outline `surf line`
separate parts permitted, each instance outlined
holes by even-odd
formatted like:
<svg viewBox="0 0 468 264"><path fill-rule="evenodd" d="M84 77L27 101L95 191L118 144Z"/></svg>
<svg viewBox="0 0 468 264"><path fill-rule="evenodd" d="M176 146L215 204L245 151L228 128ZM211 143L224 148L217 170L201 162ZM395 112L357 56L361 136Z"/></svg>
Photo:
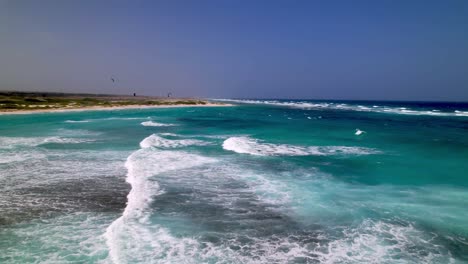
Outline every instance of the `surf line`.
<svg viewBox="0 0 468 264"><path fill-rule="evenodd" d="M180 150L176 150L170 149L186 146L186 144L163 144L154 146L146 144L148 140L154 139L155 135L151 135L140 141L140 148L131 154L126 160L125 165L127 170L126 181L131 185L131 189L127 197L127 204L122 215L108 226L104 234L109 252L108 256L113 263L128 263L127 257L134 257L140 247L153 247L156 251L162 247L156 247L152 239L153 229L158 227L152 226L149 220L150 216L149 206L155 197L164 193L161 189L158 182L150 179L165 172L174 170L190 168L208 163L215 162L215 159L185 152ZM196 145L200 142L184 142Z"/></svg>

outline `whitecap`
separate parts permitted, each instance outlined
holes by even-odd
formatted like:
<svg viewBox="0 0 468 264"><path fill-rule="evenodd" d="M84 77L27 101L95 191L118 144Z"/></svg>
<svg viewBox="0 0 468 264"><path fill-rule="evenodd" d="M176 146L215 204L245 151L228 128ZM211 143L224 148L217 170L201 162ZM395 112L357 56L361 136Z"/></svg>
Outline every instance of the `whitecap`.
<svg viewBox="0 0 468 264"><path fill-rule="evenodd" d="M87 123L91 121L88 120L67 120L63 122L67 123Z"/></svg>
<svg viewBox="0 0 468 264"><path fill-rule="evenodd" d="M352 111L371 112L392 114L415 115L444 116L453 117L468 116L468 111L461 111L447 112L426 110L422 110L410 109L406 107L391 107L383 105L374 105L370 107L359 105L340 103L319 103L315 102L303 101L291 101L265 100L241 100L221 99L217 99L220 101L224 101L247 104L261 104L279 106L309 110L317 109L320 110L324 109Z"/></svg>
<svg viewBox="0 0 468 264"><path fill-rule="evenodd" d="M454 115L459 116L468 116L468 111L459 111L457 110L453 112L456 114Z"/></svg>
<svg viewBox="0 0 468 264"><path fill-rule="evenodd" d="M357 135L358 136L364 134L362 133L366 133L366 132L359 129L356 129L355 131L355 135Z"/></svg>
<svg viewBox="0 0 468 264"><path fill-rule="evenodd" d="M204 165L217 162L215 159L179 151L164 151L152 148L145 148L137 151L129 156L125 165L128 169L127 180L132 188L128 196L128 202L123 214L120 218L116 220L107 228L104 236L109 249L109 260L114 263L148 263L152 262L165 263L260 263L266 263L291 261L306 254L308 248L286 238L280 240L270 237L259 239L252 237L254 247L242 247L246 244L242 239L234 237L229 241L229 245L217 244L205 241L201 241L196 237L182 237L172 235L169 229L156 225L149 220L151 213L149 206L153 199L164 192L157 183L158 177L187 169L191 171L195 168L200 168L205 176L219 178L218 166L211 166L207 167ZM257 175L249 175L243 169L238 170L230 166L221 168L227 169L230 177L244 177L262 197L269 198L277 202L283 194L277 192L277 183ZM240 250L232 250L232 247L244 248ZM288 252L284 252L284 248L288 248ZM270 196L272 191L274 196ZM265 254L266 249L269 253Z"/></svg>
<svg viewBox="0 0 468 264"><path fill-rule="evenodd" d="M183 135L172 133L158 133L158 135L163 136L175 137L184 138L197 138L216 139L225 139L230 137L233 135L221 135L223 134L215 135L208 135L204 134L194 135Z"/></svg>
<svg viewBox="0 0 468 264"><path fill-rule="evenodd" d="M146 126L158 127L175 126L175 124L160 123L152 121L144 121L146 122L142 122L141 125Z"/></svg>
<svg viewBox="0 0 468 264"><path fill-rule="evenodd" d="M159 133L159 135L166 136L176 137L180 136L180 135L173 133Z"/></svg>
<svg viewBox="0 0 468 264"><path fill-rule="evenodd" d="M210 144L211 143L205 141L192 139L188 139L172 140L164 138L156 134L154 134L141 141L140 143L140 147L143 148L148 148L152 147L161 148L178 148L195 145L197 146L201 146Z"/></svg>
<svg viewBox="0 0 468 264"><path fill-rule="evenodd" d="M72 138L54 137L47 137L49 138L45 138L39 145L46 144L54 143L55 144L73 144L88 143L93 142L96 140L84 138Z"/></svg>
<svg viewBox="0 0 468 264"><path fill-rule="evenodd" d="M131 259L136 259L139 261L147 261L163 254L168 258L171 252L176 252L179 246L184 245L170 236L164 229L157 226L153 226L147 222L149 215L146 209L151 202L154 196L164 193L159 186L158 182L149 178L155 177L164 172L179 170L197 166L217 161L214 159L179 151L163 151L153 148L144 148L146 142L153 141L156 135L151 135L143 140L140 144L143 147L129 156L125 165L128 171L126 180L131 186L131 190L127 197L128 201L122 216L113 222L107 229L105 235L109 251L109 257L115 263L126 263ZM188 238L187 241L193 241ZM184 252L178 252L179 255ZM177 243L170 243L173 241Z"/></svg>
<svg viewBox="0 0 468 264"><path fill-rule="evenodd" d="M137 120L148 119L148 117L111 117L107 118L95 119L90 119L94 121L95 120Z"/></svg>
<svg viewBox="0 0 468 264"><path fill-rule="evenodd" d="M284 144L278 144L264 143L256 139L248 137L233 137L226 139L223 143L223 149L238 153L262 156L301 156L318 155L316 156L325 155L338 155L342 154L353 155L361 155L378 153L379 152L372 149L360 147L334 146L299 146Z"/></svg>

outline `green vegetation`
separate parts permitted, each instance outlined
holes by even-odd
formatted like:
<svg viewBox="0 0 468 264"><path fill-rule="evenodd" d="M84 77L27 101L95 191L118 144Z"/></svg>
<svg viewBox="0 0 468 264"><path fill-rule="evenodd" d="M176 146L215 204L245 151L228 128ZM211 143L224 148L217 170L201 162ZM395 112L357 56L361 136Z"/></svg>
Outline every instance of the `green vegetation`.
<svg viewBox="0 0 468 264"><path fill-rule="evenodd" d="M31 93L9 92L0 92L0 111L31 110L60 109L71 109L95 107L111 107L139 105L157 106L170 105L207 105L207 101L192 99L172 99L152 97L112 96L114 95L75 95L44 93Z"/></svg>

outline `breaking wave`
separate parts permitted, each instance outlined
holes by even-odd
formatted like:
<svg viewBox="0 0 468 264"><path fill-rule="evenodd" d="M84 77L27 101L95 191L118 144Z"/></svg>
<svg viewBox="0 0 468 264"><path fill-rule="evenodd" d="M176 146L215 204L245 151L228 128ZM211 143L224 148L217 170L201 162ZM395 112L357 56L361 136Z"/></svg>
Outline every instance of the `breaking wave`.
<svg viewBox="0 0 468 264"><path fill-rule="evenodd" d="M153 134L146 138L142 141L140 143L140 147L143 148L148 148L152 147L161 148L179 148L183 147L196 145L197 146L201 146L211 144L208 142L200 140L190 139L171 140L164 138L156 134Z"/></svg>
<svg viewBox="0 0 468 264"><path fill-rule="evenodd" d="M142 122L141 125L146 126L158 127L175 126L175 124L157 123L159 122L149 121L144 121L146 122Z"/></svg>
<svg viewBox="0 0 468 264"><path fill-rule="evenodd" d="M393 114L412 115L444 116L459 117L468 117L468 111L453 110L452 112L436 110L422 110L410 109L406 107L394 107L382 105L376 105L370 106L350 104L345 103L323 102L294 101L289 102L273 100L250 100L218 99L216 100L248 104L261 104L290 107L309 110L310 109L321 109L342 110L353 111L372 112Z"/></svg>
<svg viewBox="0 0 468 264"><path fill-rule="evenodd" d="M88 120L67 120L63 122L67 123L87 123L91 121Z"/></svg>
<svg viewBox="0 0 468 264"><path fill-rule="evenodd" d="M151 141L158 136L152 135L143 140L140 144L143 147L129 156L125 164L128 171L126 180L131 186L131 190L127 197L128 199L127 205L121 217L113 222L107 229L105 234L109 251L110 259L115 263L128 263L130 260L149 261L166 255L171 256L171 251L175 253L181 248L170 242L174 239L162 228L158 226L152 226L148 219L150 215L148 207L154 196L164 193L159 186L158 182L153 178L164 172L185 169L216 161L214 159L179 151L163 151L153 148L144 148L145 142ZM183 244L178 243L181 247L185 248Z"/></svg>
<svg viewBox="0 0 468 264"><path fill-rule="evenodd" d="M262 156L305 156L314 155L318 156L329 155L365 155L378 153L378 151L372 149L360 147L334 146L309 146L309 147L284 144L278 144L264 143L259 140L248 137L233 137L226 139L223 143L223 149L238 153Z"/></svg>

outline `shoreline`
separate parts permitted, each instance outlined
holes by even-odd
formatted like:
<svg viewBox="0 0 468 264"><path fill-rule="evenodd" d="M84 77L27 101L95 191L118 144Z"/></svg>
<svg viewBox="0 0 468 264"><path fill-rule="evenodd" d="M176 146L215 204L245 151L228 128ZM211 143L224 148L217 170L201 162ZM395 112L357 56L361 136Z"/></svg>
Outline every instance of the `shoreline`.
<svg viewBox="0 0 468 264"><path fill-rule="evenodd" d="M166 105L139 105L117 106L94 106L75 108L67 108L32 110L16 110L8 111L0 110L0 116L7 115L37 114L50 113L74 112L89 111L109 111L116 110L139 109L164 108L194 107L226 107L235 106L232 104L207 103L205 104L188 104Z"/></svg>

